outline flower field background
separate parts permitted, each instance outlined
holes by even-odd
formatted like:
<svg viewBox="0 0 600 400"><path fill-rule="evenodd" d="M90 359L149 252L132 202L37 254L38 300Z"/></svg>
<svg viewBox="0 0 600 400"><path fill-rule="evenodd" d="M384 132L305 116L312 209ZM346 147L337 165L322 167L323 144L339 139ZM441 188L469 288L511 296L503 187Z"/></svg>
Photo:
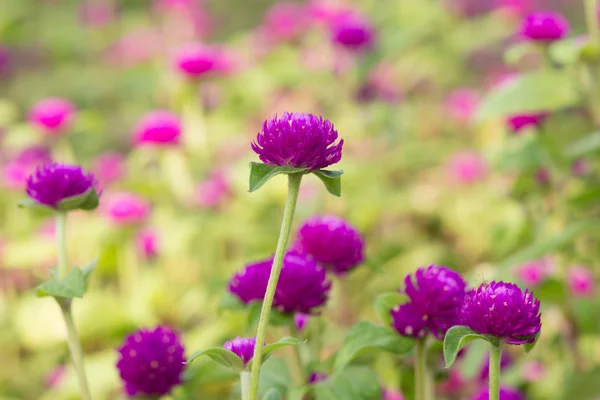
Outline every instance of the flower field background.
<svg viewBox="0 0 600 400"><path fill-rule="evenodd" d="M261 400L487 399L488 343L474 340L460 352L451 368L445 368L442 339L451 326L460 325L503 340L500 400L594 400L600 398L600 298L596 290L599 260L600 32L598 5L595 0L310 0L294 2L259 0L2 0L0 8L0 400L73 400L82 398L66 342L67 331L53 292L43 285L58 262L56 240L62 230L53 217L62 200L86 192L97 180L96 193L68 214L66 239L69 265L92 271L72 301L73 318L79 332L91 394L94 399L184 399L223 400L240 398L239 373L207 356L186 364L149 358L171 375L165 395L143 394L148 375L136 372L140 361L126 356L159 351L159 333L179 357L222 345L238 337L255 338L265 287L272 264L288 189L284 173L273 177L256 191L249 192L250 162L304 168L290 239L266 337L267 345L293 335L264 362L260 373ZM474 320L479 292L468 294L469 308L463 305L464 287L497 290L494 281L513 282L540 300L542 330L533 349L524 351L540 327L531 321L502 333ZM63 167L44 170L28 183L38 166L52 162L80 165L95 176L78 175L77 187L62 185ZM425 396L414 386L419 342L427 336ZM435 314L463 311L463 319L427 321L435 312L409 309L430 301L447 308ZM248 366L256 339L226 344ZM341 197L334 196L340 176L318 175L330 165L341 171ZM443 299L450 282L461 288L460 301ZM537 302L524 293L525 310L535 320ZM141 351L135 334L142 328L150 344ZM32 203L48 207L16 207L28 194Z"/></svg>

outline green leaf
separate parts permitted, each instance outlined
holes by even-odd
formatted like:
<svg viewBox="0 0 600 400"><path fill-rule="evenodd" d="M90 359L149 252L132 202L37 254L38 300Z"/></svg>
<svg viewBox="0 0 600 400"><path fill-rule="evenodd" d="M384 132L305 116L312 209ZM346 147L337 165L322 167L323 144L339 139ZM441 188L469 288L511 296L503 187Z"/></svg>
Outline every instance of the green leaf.
<svg viewBox="0 0 600 400"><path fill-rule="evenodd" d="M283 398L279 390L275 389L276 388L271 388L266 392L262 398L262 400L282 400Z"/></svg>
<svg viewBox="0 0 600 400"><path fill-rule="evenodd" d="M340 371L349 363L360 354L366 351L377 349L387 351L396 354L406 353L413 347L414 341L398 334L393 330L387 327L377 325L371 322L363 321L353 326L346 336L342 347L337 354L334 366L334 371Z"/></svg>
<svg viewBox="0 0 600 400"><path fill-rule="evenodd" d="M480 105L475 117L475 121L479 121L508 116L516 113L531 112L547 112L557 110L578 104L581 99L571 77L565 71L541 70L531 73L523 74L511 81L503 84L487 95Z"/></svg>
<svg viewBox="0 0 600 400"><path fill-rule="evenodd" d="M533 343L524 344L524 350L528 353L534 348L537 343L538 340L540 335L541 335L541 331L535 335L535 339Z"/></svg>
<svg viewBox="0 0 600 400"><path fill-rule="evenodd" d="M264 361L269 358L274 351L281 348L289 346L296 346L300 345L305 342L301 340L293 337L285 337L275 342L264 346L262 350L263 360Z"/></svg>
<svg viewBox="0 0 600 400"><path fill-rule="evenodd" d="M83 277L85 290L86 289L87 289L89 281L90 278L92 273L95 269L96 268L98 263L98 259L96 259L90 263L81 269Z"/></svg>
<svg viewBox="0 0 600 400"><path fill-rule="evenodd" d="M227 290L223 295L219 304L218 309L221 310L246 310L246 305L239 298Z"/></svg>
<svg viewBox="0 0 600 400"><path fill-rule="evenodd" d="M314 385L313 392L315 400L377 400L381 399L381 387L377 376L373 370L367 367L361 366L351 366L346 368L338 373L331 376L326 380L318 383Z"/></svg>
<svg viewBox="0 0 600 400"><path fill-rule="evenodd" d="M392 323L392 317L390 311L395 307L404 303L408 300L407 296L399 293L400 292L386 292L388 293L383 293L377 296L374 303L374 307L377 314L381 322L386 326L390 326Z"/></svg>
<svg viewBox="0 0 600 400"><path fill-rule="evenodd" d="M342 196L341 195L341 176L344 172L342 170L338 171L318 170L313 172L325 185L328 192L338 197Z"/></svg>
<svg viewBox="0 0 600 400"><path fill-rule="evenodd" d="M591 153L600 151L600 132L594 132L573 143L567 147L566 151L566 155L572 159L576 159Z"/></svg>
<svg viewBox="0 0 600 400"><path fill-rule="evenodd" d="M504 61L506 64L513 65L517 64L523 57L532 52L536 50L536 46L529 42L517 42L509 47L504 54Z"/></svg>
<svg viewBox="0 0 600 400"><path fill-rule="evenodd" d="M306 173L308 170L304 168L297 168L286 166L279 166L255 162L251 162L250 165L249 192L255 191L261 187L270 179L279 174L283 174Z"/></svg>
<svg viewBox="0 0 600 400"><path fill-rule="evenodd" d="M490 338L484 335L478 333L465 326L454 326L448 330L444 339L443 346L444 357L446 365L446 368L450 368L454 362L459 351L466 345L474 340L479 339L490 341Z"/></svg>
<svg viewBox="0 0 600 400"><path fill-rule="evenodd" d="M563 40L556 41L551 44L549 48L549 53L552 60L562 65L570 65L576 63L579 59L580 53L582 46L578 42L580 38L571 38Z"/></svg>
<svg viewBox="0 0 600 400"><path fill-rule="evenodd" d="M57 209L61 211L68 211L78 209L86 210L87 211L94 210L99 205L99 200L97 192L92 188L86 192L79 195L69 197L64 199L57 204Z"/></svg>
<svg viewBox="0 0 600 400"><path fill-rule="evenodd" d="M557 279L548 279L535 287L534 292L536 298L540 300L543 304L547 303L562 304L566 304L567 298L567 289L565 284L561 281Z"/></svg>
<svg viewBox="0 0 600 400"><path fill-rule="evenodd" d="M21 200L17 202L17 207L20 208L50 208L30 198L26 198Z"/></svg>
<svg viewBox="0 0 600 400"><path fill-rule="evenodd" d="M187 365L191 363L199 357L203 356L207 356L212 359L218 363L231 369L238 373L245 370L244 364L241 358L234 353L228 350L221 347L212 347L207 349L194 352L187 361Z"/></svg>
<svg viewBox="0 0 600 400"><path fill-rule="evenodd" d="M85 292L85 283L82 271L78 268L74 267L67 274L63 280L60 280L53 278L39 285L37 289L37 296L42 297L51 296L65 298L72 298L76 297L81 298Z"/></svg>
<svg viewBox="0 0 600 400"><path fill-rule="evenodd" d="M600 393L600 368L592 369L594 370L569 374L565 376L565 381L562 387L564 391L559 399L562 400L594 400L598 398L598 393Z"/></svg>

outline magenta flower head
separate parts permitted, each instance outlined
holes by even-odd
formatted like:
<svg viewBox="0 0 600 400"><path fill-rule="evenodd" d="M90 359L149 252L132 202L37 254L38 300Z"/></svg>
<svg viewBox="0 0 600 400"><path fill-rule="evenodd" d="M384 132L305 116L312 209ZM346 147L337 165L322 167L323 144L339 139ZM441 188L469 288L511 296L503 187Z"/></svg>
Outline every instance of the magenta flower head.
<svg viewBox="0 0 600 400"><path fill-rule="evenodd" d="M75 114L75 109L74 105L65 99L57 98L47 98L36 103L29 112L29 121L41 129L46 133L51 134L57 134L66 130L69 126Z"/></svg>
<svg viewBox="0 0 600 400"><path fill-rule="evenodd" d="M520 114L511 116L507 119L507 123L509 127L513 133L518 133L525 129L529 127L539 128L547 114L545 113L530 113L528 114Z"/></svg>
<svg viewBox="0 0 600 400"><path fill-rule="evenodd" d="M548 257L530 261L529 261L517 266L514 272L515 276L528 287L531 287L539 285L545 281L548 277L552 275L554 268L554 264L552 259Z"/></svg>
<svg viewBox="0 0 600 400"><path fill-rule="evenodd" d="M570 27L569 21L565 17L558 13L550 11L541 11L530 14L526 17L522 23L520 33L523 38L533 41L548 42L559 40L566 36L569 33Z"/></svg>
<svg viewBox="0 0 600 400"><path fill-rule="evenodd" d="M146 228L148 229L143 229L137 233L135 240L136 247L139 254L143 256L145 259L150 260L156 258L159 252L159 238L158 234L155 230Z"/></svg>
<svg viewBox="0 0 600 400"><path fill-rule="evenodd" d="M256 345L256 338L247 338L237 337L230 341L225 342L223 347L228 350L236 354L243 362L245 367L253 357L255 345Z"/></svg>
<svg viewBox="0 0 600 400"><path fill-rule="evenodd" d="M175 145L179 144L182 129L180 120L178 116L168 111L162 110L157 110L148 114L141 118L136 127L134 133L134 142L139 145L153 145L158 146Z"/></svg>
<svg viewBox="0 0 600 400"><path fill-rule="evenodd" d="M88 210L93 210L98 206L99 200L99 192L97 186L97 182L93 174L85 172L81 166L56 163L49 163L38 167L32 175L27 179L26 189L27 195L37 203L59 211L68 211L77 209Z"/></svg>
<svg viewBox="0 0 600 400"><path fill-rule="evenodd" d="M336 143L338 137L338 133L331 122L321 117L317 117L311 114L297 113L285 113L279 117L275 117L264 122L262 130L257 136L256 141L251 144L252 148L258 155L263 163L280 166L287 166L312 170L318 170L327 167L340 161L342 154L343 139Z"/></svg>
<svg viewBox="0 0 600 400"><path fill-rule="evenodd" d="M298 237L296 245L299 250L311 256L319 263L337 275L343 275L361 263L364 259L364 242L360 234L357 229L341 218L331 215L323 215L310 218L304 222L298 231Z"/></svg>
<svg viewBox="0 0 600 400"><path fill-rule="evenodd" d="M183 347L176 333L166 327L158 326L154 330L142 329L128 336L118 351L120 355L117 364L120 376L124 384L125 391L128 396L145 395L155 395L159 396L168 394L173 387L181 383L181 375L184 369L186 360Z"/></svg>
<svg viewBox="0 0 600 400"><path fill-rule="evenodd" d="M200 44L190 44L180 49L175 56L175 66L180 73L189 78L199 78L207 75L213 73L226 71L228 64L224 53L219 49Z"/></svg>
<svg viewBox="0 0 600 400"><path fill-rule="evenodd" d="M499 400L526 400L525 396L515 389L507 387L501 387L499 391ZM483 386L480 390L471 400L489 400L489 388Z"/></svg>
<svg viewBox="0 0 600 400"><path fill-rule="evenodd" d="M419 268L414 275L414 279L410 274L405 277L405 292L411 302L390 311L394 321L394 326L399 333L406 336L421 337L430 332L436 339L442 339L448 329L457 324L459 320L458 313L465 294L466 283L458 273L443 266L432 265L426 268Z"/></svg>
<svg viewBox="0 0 600 400"><path fill-rule="evenodd" d="M144 222L148 217L151 211L151 207L147 200L137 195L126 192L117 192L109 195L104 202L102 209L104 213L114 224L121 225L138 224Z"/></svg>
<svg viewBox="0 0 600 400"><path fill-rule="evenodd" d="M331 36L332 42L340 46L353 50L361 50L370 48L374 41L375 33L373 28L369 21L364 17L354 12L344 12L335 17L331 25Z"/></svg>
<svg viewBox="0 0 600 400"><path fill-rule="evenodd" d="M465 296L460 316L463 324L481 334L492 336L509 344L519 345L527 343L533 343L541 328L540 301L533 297L533 293L528 290L524 292L514 283L494 282L482 284L479 288L470 290Z"/></svg>

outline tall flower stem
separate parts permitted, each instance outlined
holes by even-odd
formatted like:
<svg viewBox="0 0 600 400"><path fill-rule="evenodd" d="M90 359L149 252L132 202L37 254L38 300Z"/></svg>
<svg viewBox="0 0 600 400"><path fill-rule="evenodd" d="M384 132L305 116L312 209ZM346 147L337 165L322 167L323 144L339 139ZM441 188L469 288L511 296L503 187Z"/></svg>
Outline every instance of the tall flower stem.
<svg viewBox="0 0 600 400"><path fill-rule="evenodd" d="M278 241L273 263L262 307L258 326L256 343L254 351L251 375L250 395L249 400L257 400L258 396L258 391L259 377L262 358L262 347L265 343L267 326L277 284L281 270L290 235L294 215L302 177L302 174L288 174L288 193L286 202Z"/></svg>
<svg viewBox="0 0 600 400"><path fill-rule="evenodd" d="M83 355L78 333L73 320L71 304L71 299L59 300L59 303L67 329L67 340L74 368L77 378L81 394L82 400L92 400L84 368ZM64 279L68 272L68 267L66 241L66 228L67 212L58 212L56 219L56 235L57 245L58 275L59 279Z"/></svg>
<svg viewBox="0 0 600 400"><path fill-rule="evenodd" d="M491 349L489 365L489 400L499 400L499 395L500 367L501 363L502 343L496 345L492 344Z"/></svg>
<svg viewBox="0 0 600 400"><path fill-rule="evenodd" d="M415 348L415 394L415 400L428 400L427 380L426 351L426 343L425 338L421 338L417 340Z"/></svg>
<svg viewBox="0 0 600 400"><path fill-rule="evenodd" d="M250 372L244 371L240 373L241 388L241 392L242 400L249 400L250 398Z"/></svg>

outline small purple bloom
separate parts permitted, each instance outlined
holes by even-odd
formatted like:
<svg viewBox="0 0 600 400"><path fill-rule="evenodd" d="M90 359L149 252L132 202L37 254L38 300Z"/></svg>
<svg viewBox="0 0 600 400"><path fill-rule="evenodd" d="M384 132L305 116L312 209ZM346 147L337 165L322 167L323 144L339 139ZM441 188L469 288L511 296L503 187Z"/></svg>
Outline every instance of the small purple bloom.
<svg viewBox="0 0 600 400"><path fill-rule="evenodd" d="M191 44L180 49L175 58L175 65L179 72L191 78L198 78L212 73L221 72L225 72L229 67L229 62L224 51L216 48L200 44Z"/></svg>
<svg viewBox="0 0 600 400"><path fill-rule="evenodd" d="M499 400L526 400L525 396L516 390L508 387L500 387ZM471 400L489 400L489 388L483 386L479 391Z"/></svg>
<svg viewBox="0 0 600 400"><path fill-rule="evenodd" d="M340 161L342 154L343 139L337 143L338 133L331 122L321 117L317 117L311 114L297 113L285 113L279 117L275 117L264 122L262 131L258 133L256 141L251 144L253 151L257 153L263 163L281 166L288 166L313 170L325 168Z"/></svg>
<svg viewBox="0 0 600 400"><path fill-rule="evenodd" d="M298 231L298 239L296 245L299 250L313 257L317 262L338 275L343 275L361 263L364 259L364 242L358 230L343 219L333 215L326 215L309 218L305 221Z"/></svg>
<svg viewBox="0 0 600 400"><path fill-rule="evenodd" d="M565 17L558 13L550 11L541 11L530 14L526 17L522 23L520 32L522 37L529 40L546 42L559 40L566 36L569 33L570 27L569 21Z"/></svg>
<svg viewBox="0 0 600 400"><path fill-rule="evenodd" d="M310 319L310 315L299 313L295 313L294 316L294 321L297 332L301 333L304 329L308 323Z"/></svg>
<svg viewBox="0 0 600 400"><path fill-rule="evenodd" d="M544 167L540 167L536 169L534 176L537 183L542 186L546 186L550 183L551 179L550 171L546 168Z"/></svg>
<svg viewBox="0 0 600 400"><path fill-rule="evenodd" d="M325 380L329 377L326 374L314 371L312 371L309 376L308 379L308 384L314 384Z"/></svg>
<svg viewBox="0 0 600 400"><path fill-rule="evenodd" d="M128 336L118 351L120 355L117 365L121 379L124 383L126 394L130 396L143 395L167 395L173 387L181 383L181 375L184 369L186 359L184 355L184 349L177 335L167 327L157 326L154 330L142 329Z"/></svg>
<svg viewBox="0 0 600 400"><path fill-rule="evenodd" d="M142 255L145 259L150 260L156 258L159 252L159 236L157 230L146 228L139 231L136 235L135 242L138 253Z"/></svg>
<svg viewBox="0 0 600 400"><path fill-rule="evenodd" d="M594 295L595 291L595 279L591 269L581 265L573 265L567 271L567 284L572 294L576 297L590 297Z"/></svg>
<svg viewBox="0 0 600 400"><path fill-rule="evenodd" d="M535 336L541 331L540 306L540 301L533 297L533 293L528 290L522 291L516 284L494 281L488 284L484 283L479 288L470 290L465 296L460 316L463 324L479 333L496 337L509 344L517 345L534 342Z"/></svg>
<svg viewBox="0 0 600 400"><path fill-rule="evenodd" d="M375 34L372 26L366 18L354 12L349 12L341 13L332 21L331 30L331 37L333 42L349 49L356 50L368 48L373 44Z"/></svg>
<svg viewBox="0 0 600 400"><path fill-rule="evenodd" d="M228 350L236 354L243 362L246 367L249 361L253 358L255 345L256 345L256 338L247 338L237 337L230 341L225 342L223 347Z"/></svg>
<svg viewBox="0 0 600 400"><path fill-rule="evenodd" d="M38 167L34 173L27 180L27 184L26 191L29 197L37 202L52 208L58 208L60 202L66 199L86 193L92 190L97 190L97 183L93 174L85 172L81 166L55 163L49 163Z"/></svg>
<svg viewBox="0 0 600 400"><path fill-rule="evenodd" d="M154 145L158 146L173 145L179 145L182 129L180 120L178 116L168 111L162 110L157 110L143 116L136 126L134 134L134 141L136 145Z"/></svg>
<svg viewBox="0 0 600 400"><path fill-rule="evenodd" d="M414 304L410 302L396 307L390 311L394 322L392 324L395 330L401 335L416 338L424 337L427 333L426 322L423 318L423 315L420 311Z"/></svg>
<svg viewBox="0 0 600 400"><path fill-rule="evenodd" d="M508 118L507 123L513 133L518 133L528 127L532 127L539 128L547 114L545 113L531 113L527 114L522 114L514 115Z"/></svg>

